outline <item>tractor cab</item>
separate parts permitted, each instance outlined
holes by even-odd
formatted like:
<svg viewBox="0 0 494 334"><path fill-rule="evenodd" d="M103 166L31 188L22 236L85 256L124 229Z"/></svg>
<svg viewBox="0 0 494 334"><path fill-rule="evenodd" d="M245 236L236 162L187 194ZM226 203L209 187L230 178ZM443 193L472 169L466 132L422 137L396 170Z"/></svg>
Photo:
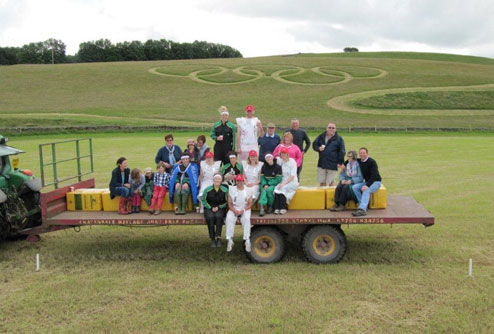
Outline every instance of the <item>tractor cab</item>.
<svg viewBox="0 0 494 334"><path fill-rule="evenodd" d="M11 161L10 156L14 156L25 152L21 150L7 145L8 139L0 135L0 240L17 235L23 229L29 227L37 226L41 224L40 204L40 191L42 187L40 180L33 176L33 173L27 169L20 170L18 167L19 160L15 158Z"/></svg>

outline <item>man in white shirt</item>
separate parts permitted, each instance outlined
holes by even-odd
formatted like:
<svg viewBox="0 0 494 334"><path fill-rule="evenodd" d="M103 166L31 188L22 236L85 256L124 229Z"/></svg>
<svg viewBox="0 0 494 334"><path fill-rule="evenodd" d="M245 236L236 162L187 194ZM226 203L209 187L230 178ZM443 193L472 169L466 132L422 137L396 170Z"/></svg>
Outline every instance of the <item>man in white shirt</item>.
<svg viewBox="0 0 494 334"><path fill-rule="evenodd" d="M252 149L258 152L258 137L262 137L264 135L264 131L261 123L258 118L253 116L255 111L253 105L247 105L246 108L246 117L241 117L236 119L237 125L237 134L238 152L240 161L247 160L248 154Z"/></svg>
<svg viewBox="0 0 494 334"><path fill-rule="evenodd" d="M249 189L244 184L244 176L240 174L236 176L236 186L230 187L228 197L228 206L229 210L226 217L226 228L227 252L231 252L233 245L233 239L235 224L239 217L243 228L243 238L245 242L245 248L247 252L251 251L250 233L251 225L250 221L251 213L251 209L253 202L253 195Z"/></svg>

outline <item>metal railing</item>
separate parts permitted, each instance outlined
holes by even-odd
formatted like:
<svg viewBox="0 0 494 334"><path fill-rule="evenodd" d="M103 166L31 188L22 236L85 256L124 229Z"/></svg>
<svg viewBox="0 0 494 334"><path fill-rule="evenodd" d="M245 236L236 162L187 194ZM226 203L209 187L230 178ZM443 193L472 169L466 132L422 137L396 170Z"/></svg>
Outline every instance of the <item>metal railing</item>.
<svg viewBox="0 0 494 334"><path fill-rule="evenodd" d="M94 172L92 138L82 138L80 139L68 140L49 143L39 145L40 163L41 179L43 187L54 185L55 189L57 189L59 183L69 180L77 178L79 182L82 181L82 176L90 174ZM57 160L56 144L69 143L74 141L76 152L76 157L61 160ZM77 174L63 179L58 179L57 163L58 164L67 162L77 160ZM45 178L45 172L44 168L52 165L53 171L53 182L46 183ZM51 146L51 153L52 157L51 162L44 163L43 147ZM90 171L82 173L81 159L89 159L90 165ZM89 151L88 155L81 156L81 142L84 142L87 141Z"/></svg>

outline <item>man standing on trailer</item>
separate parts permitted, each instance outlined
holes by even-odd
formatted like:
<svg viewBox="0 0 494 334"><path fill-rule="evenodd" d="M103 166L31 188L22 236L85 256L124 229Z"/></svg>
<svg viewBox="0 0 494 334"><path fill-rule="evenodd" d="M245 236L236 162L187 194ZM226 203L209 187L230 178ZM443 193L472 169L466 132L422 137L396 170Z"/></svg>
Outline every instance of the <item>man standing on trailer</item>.
<svg viewBox="0 0 494 334"><path fill-rule="evenodd" d="M237 137L238 149L239 158L241 162L247 160L248 155L251 150L258 152L258 137L262 137L264 135L264 131L261 123L259 119L254 116L255 111L253 105L246 105L246 117L241 117L236 119L238 129L237 133Z"/></svg>
<svg viewBox="0 0 494 334"><path fill-rule="evenodd" d="M265 156L268 152L270 153L274 151L276 147L281 143L281 139L275 132L276 129L274 123L267 123L267 132L265 135L258 138L259 150L259 160L265 164Z"/></svg>
<svg viewBox="0 0 494 334"><path fill-rule="evenodd" d="M214 150L214 161L222 161L223 164L227 164L229 161L228 153L235 150L236 132L236 127L233 123L228 120L229 116L228 109L224 106L219 107L219 112L222 118L214 124L211 131L211 138L215 141Z"/></svg>
<svg viewBox="0 0 494 334"><path fill-rule="evenodd" d="M298 146L302 154L302 164L298 167L297 172L297 176L300 182L300 174L302 170L303 162L303 157L310 147L311 141L307 134L305 130L300 128L299 121L298 119L292 119L291 124L291 128L285 132L290 132L293 136L293 143ZM305 147L303 146L305 141Z"/></svg>
<svg viewBox="0 0 494 334"><path fill-rule="evenodd" d="M243 228L243 239L245 242L245 249L247 252L251 252L250 232L251 228L251 224L250 220L251 216L251 209L253 202L253 195L250 189L244 186L244 176L240 174L236 176L236 186L231 186L228 195L228 206L229 210L226 217L226 228L227 252L231 251L234 243L233 240L234 230L237 219L240 218L241 224Z"/></svg>
<svg viewBox="0 0 494 334"><path fill-rule="evenodd" d="M338 167L344 167L345 145L342 137L337 133L335 123L329 123L325 132L321 133L313 142L313 149L320 154L319 155L317 169L318 181L320 186L333 185L338 171Z"/></svg>
<svg viewBox="0 0 494 334"><path fill-rule="evenodd" d="M366 214L371 194L379 190L381 185L381 177L378 170L378 166L376 161L368 156L368 149L365 147L361 147L359 151L360 158L358 160L362 173L365 183L360 183L353 185L352 189L357 198L357 199L360 204L358 210L352 213L353 216L365 216Z"/></svg>

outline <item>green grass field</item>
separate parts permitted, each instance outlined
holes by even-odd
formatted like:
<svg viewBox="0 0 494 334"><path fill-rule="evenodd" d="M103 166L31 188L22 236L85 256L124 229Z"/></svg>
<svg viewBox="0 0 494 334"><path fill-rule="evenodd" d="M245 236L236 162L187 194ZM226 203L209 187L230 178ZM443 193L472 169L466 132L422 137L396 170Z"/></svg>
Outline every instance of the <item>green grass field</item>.
<svg viewBox="0 0 494 334"><path fill-rule="evenodd" d="M453 113L439 109L410 109L408 98L403 103L393 104L394 112L371 109L365 112L353 108L354 94L366 93L366 98L371 98L380 92L392 89L399 93L429 92L439 88L446 92L457 90L492 91L494 87L494 60L486 58L443 54L384 52L383 53L307 54L253 58L78 64L1 66L0 71L0 128L48 126L95 125L105 122L122 126L151 125L179 125L197 128L202 125L209 125L219 118L217 112L218 106L225 105L231 110L231 118L242 116L245 105L252 104L256 107L257 116L264 122L286 123L296 115L304 126L317 129L323 123L334 121L341 127L364 127L475 128L494 129L493 107L485 113L470 113L475 104L465 103ZM319 67L320 73L310 71ZM344 103L334 103L335 98ZM112 117L105 120L100 117Z"/></svg>
<svg viewBox="0 0 494 334"><path fill-rule="evenodd" d="M329 333L492 333L494 329L494 238L492 201L494 191L490 183L494 175L494 135L474 134L344 134L347 150L366 145L378 164L389 194L411 195L435 215L437 224L427 229L419 225L371 226L343 227L350 244L345 258L337 265L311 265L304 260L299 249L291 246L282 262L270 265L251 265L242 254L238 229L235 250L229 255L223 250L210 250L205 226L174 226L167 228L85 227L78 233L68 230L42 235L42 241L33 245L23 241L0 244L0 333ZM151 166L157 149L163 144L163 133L93 134L97 187L106 187L116 159L122 155L127 157L131 168ZM9 144L29 152L20 156L22 167L30 167L38 174L38 144L77 137L77 135L13 136ZM306 157L301 183L314 186L316 154L311 150ZM195 138L199 133L176 133L176 144L183 145L188 137ZM58 152L60 158L68 157L73 148L67 145ZM474 278L468 277L468 258L474 259ZM41 256L41 272L35 272L35 253ZM61 173L68 173L73 166L66 166Z"/></svg>

